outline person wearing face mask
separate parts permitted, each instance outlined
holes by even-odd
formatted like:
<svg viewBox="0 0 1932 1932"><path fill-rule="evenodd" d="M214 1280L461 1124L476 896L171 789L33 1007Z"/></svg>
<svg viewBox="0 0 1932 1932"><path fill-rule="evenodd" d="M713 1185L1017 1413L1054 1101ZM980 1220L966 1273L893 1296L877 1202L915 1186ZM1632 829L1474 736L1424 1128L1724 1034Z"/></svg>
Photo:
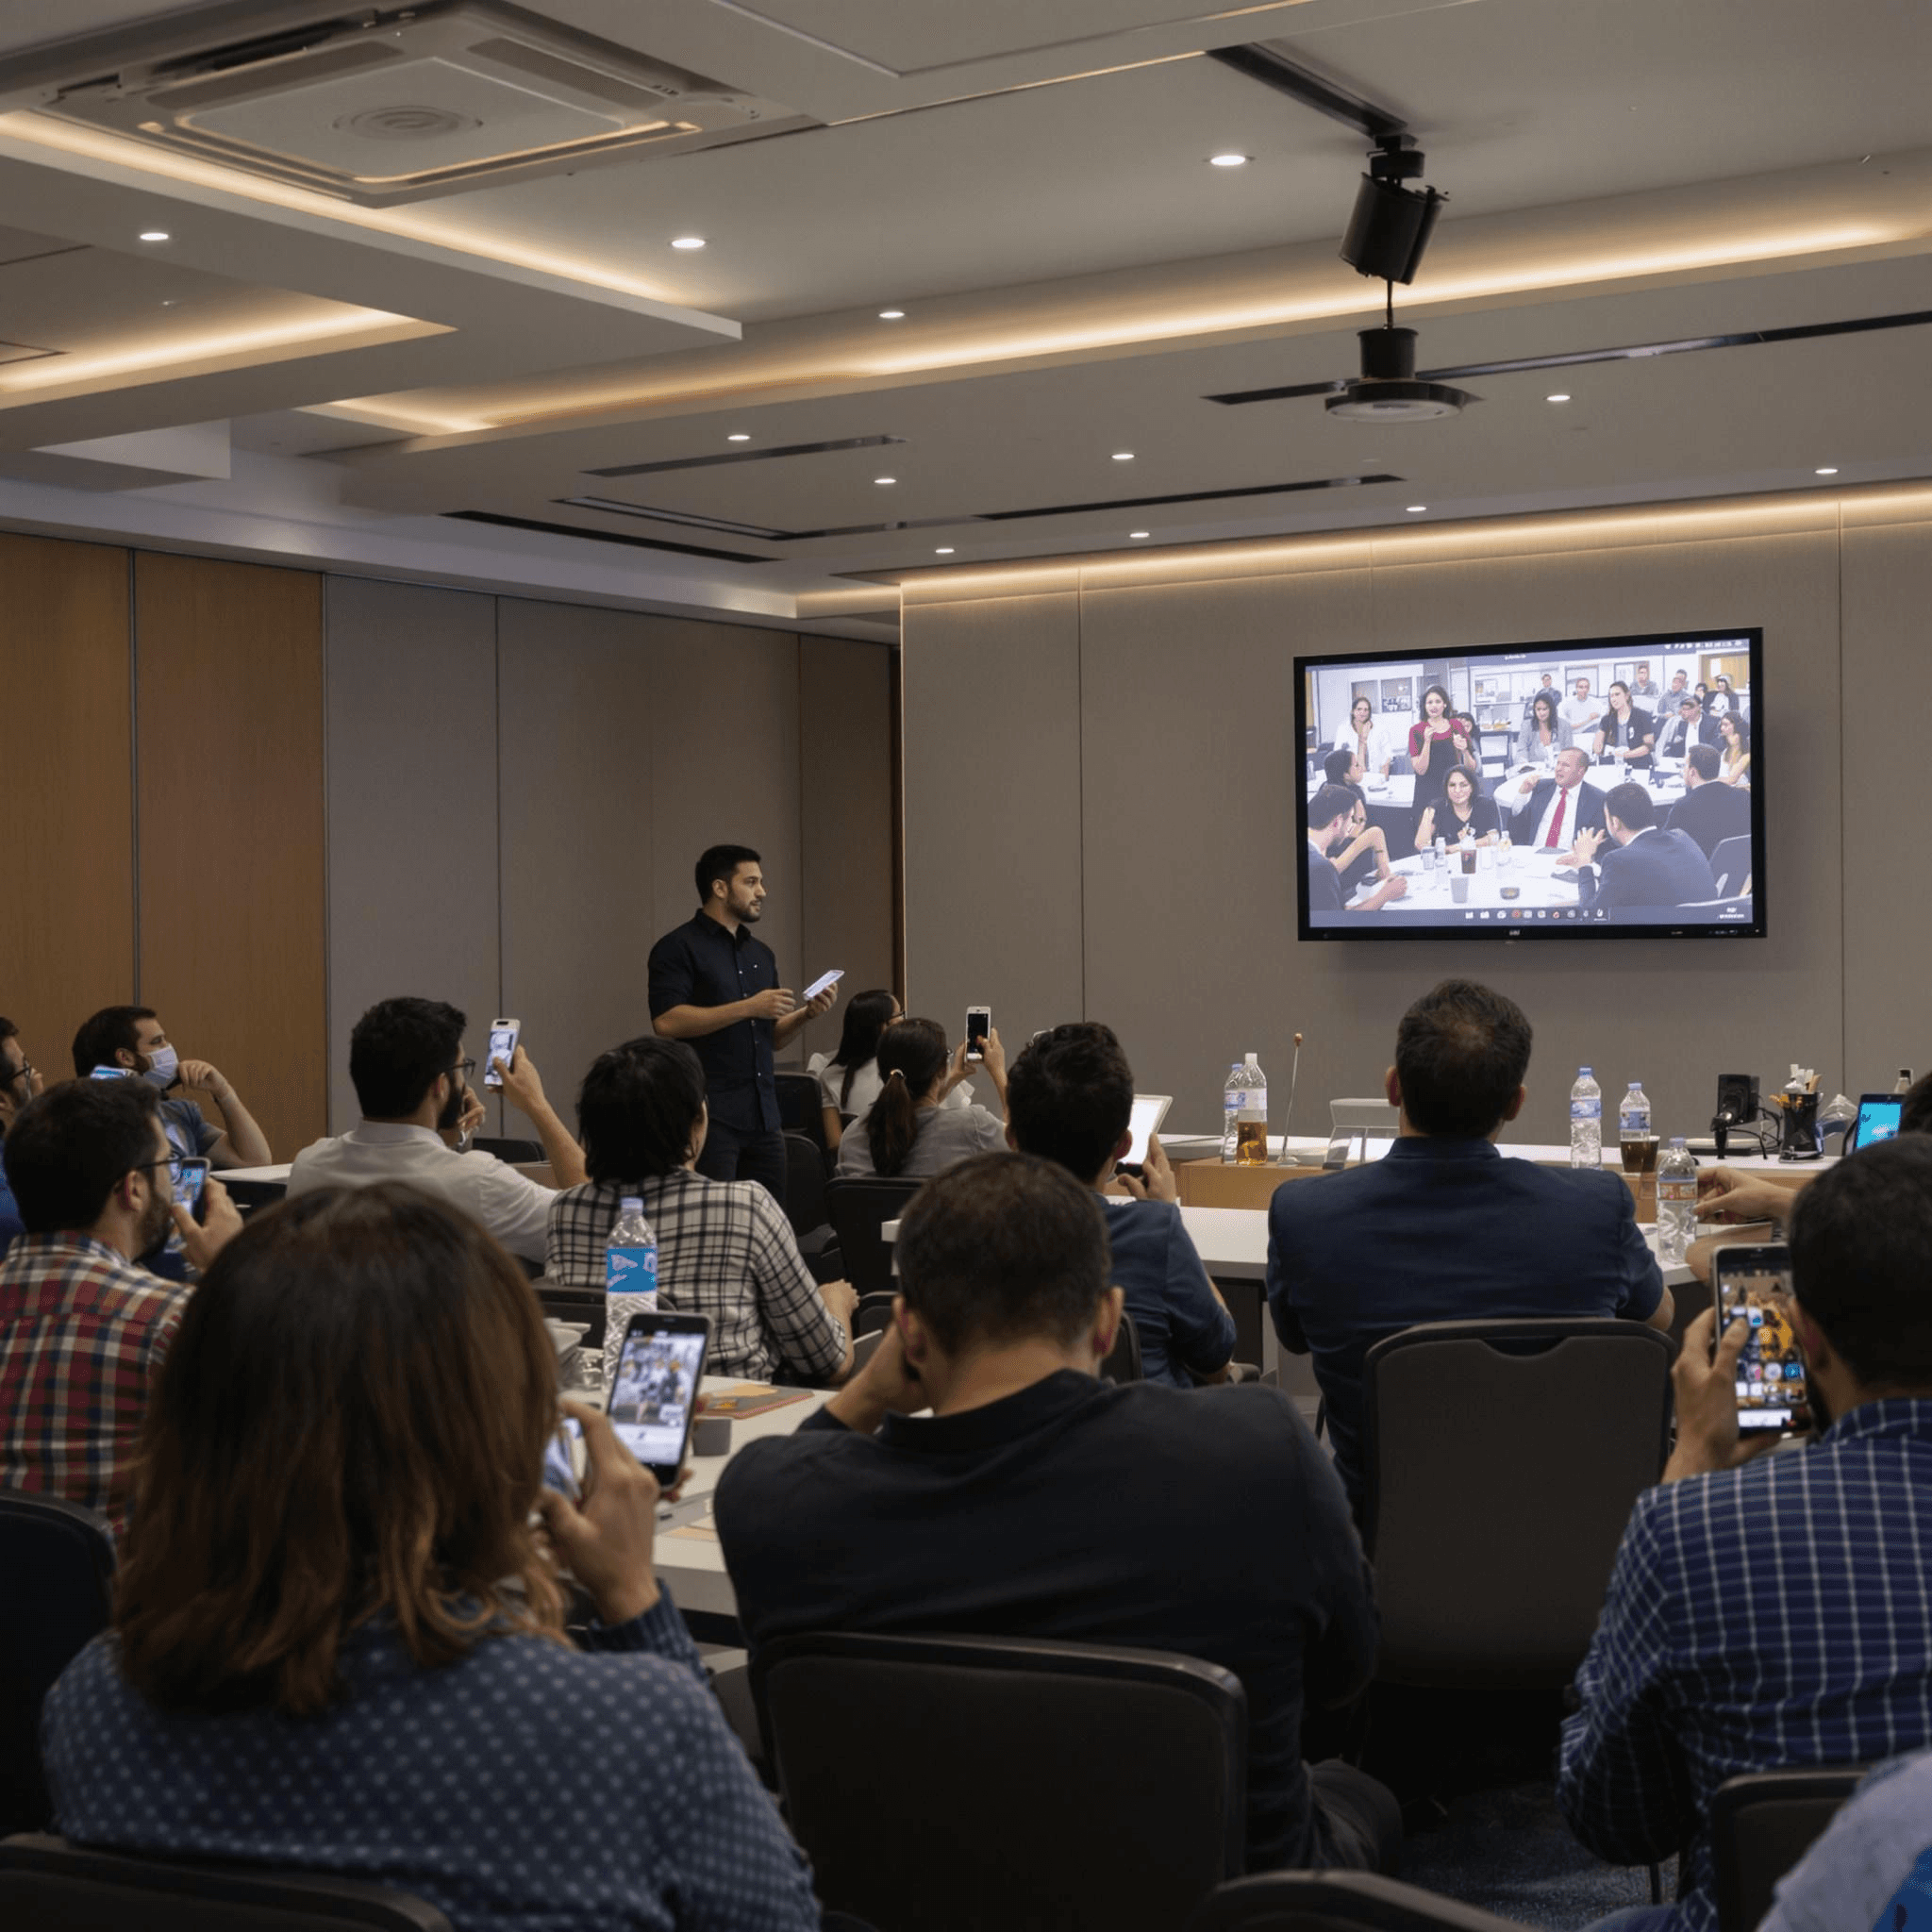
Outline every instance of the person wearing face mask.
<svg viewBox="0 0 1932 1932"><path fill-rule="evenodd" d="M351 1132L319 1141L298 1153L291 1166L287 1191L290 1199L322 1188L407 1180L462 1210L520 1257L541 1264L556 1189L575 1187L586 1178L582 1151L547 1100L537 1069L520 1044L509 1062L496 1061L506 1099L532 1121L557 1184L548 1188L486 1152L463 1150L484 1109L468 1083L475 1062L463 1054L464 1013L445 1003L409 996L382 1001L363 1014L350 1035L350 1073L363 1118Z"/></svg>
<svg viewBox="0 0 1932 1932"><path fill-rule="evenodd" d="M137 1265L136 1257L156 1248L172 1224L193 1268L205 1269L241 1226L241 1217L218 1181L207 1181L202 1224L172 1202L171 1174L178 1160L162 1127L157 1093L146 1082L79 1080L33 1098L21 1108L7 1139L9 1175L25 1228L0 1264L0 1486L62 1497L103 1512L118 1534L125 1525L133 1450L152 1383L191 1292Z"/></svg>

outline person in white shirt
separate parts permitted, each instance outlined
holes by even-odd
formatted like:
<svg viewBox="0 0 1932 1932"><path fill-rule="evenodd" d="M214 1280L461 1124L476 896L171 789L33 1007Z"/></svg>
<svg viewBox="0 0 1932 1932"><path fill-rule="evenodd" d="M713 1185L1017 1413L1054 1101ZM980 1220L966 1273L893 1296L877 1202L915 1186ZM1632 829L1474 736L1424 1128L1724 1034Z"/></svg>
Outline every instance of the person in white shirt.
<svg viewBox="0 0 1932 1932"><path fill-rule="evenodd" d="M1662 699L1662 693L1651 675L1651 668L1648 660L1640 660L1636 666L1636 675L1628 689L1633 704L1656 716Z"/></svg>
<svg viewBox="0 0 1932 1932"><path fill-rule="evenodd" d="M886 1026L904 1016L898 1001L889 990L873 990L855 994L848 1002L839 1049L832 1055L815 1054L808 1063L807 1072L819 1081L822 1099L822 1120L827 1149L837 1154L847 1120L856 1127L861 1124L881 1090L882 1080L876 1062L878 1041ZM940 1105L956 1109L973 1105L974 1091L970 1083L964 1081L949 1089Z"/></svg>
<svg viewBox="0 0 1932 1932"><path fill-rule="evenodd" d="M1349 727L1335 738L1332 749L1353 751L1358 756L1365 771L1387 777L1395 747L1388 728L1376 716L1371 700L1366 696L1357 696L1352 704Z"/></svg>
<svg viewBox="0 0 1932 1932"><path fill-rule="evenodd" d="M1559 714L1574 734L1580 735L1604 715L1605 705L1591 696L1591 685L1589 677L1579 677L1574 681L1572 696L1563 700L1559 708Z"/></svg>
<svg viewBox="0 0 1932 1932"><path fill-rule="evenodd" d="M363 1116L355 1130L313 1143L295 1157L287 1184L289 1198L328 1187L407 1181L463 1210L518 1257L541 1263L555 1191L489 1154L460 1150L484 1117L483 1105L467 1083L475 1062L462 1054L466 1015L445 1003L405 996L378 1003L361 1016L351 1035L350 1071ZM545 1097L539 1073L520 1044L510 1062L494 1062L506 1096L535 1126L558 1188L577 1187L586 1177L581 1151Z"/></svg>
<svg viewBox="0 0 1932 1932"><path fill-rule="evenodd" d="M1581 747L1572 746L1557 756L1552 776L1543 776L1533 768L1507 784L1499 786L1493 795L1499 811L1515 810L1512 837L1518 846L1569 852L1580 829L1602 833L1605 827L1603 793L1584 781L1591 758Z"/></svg>

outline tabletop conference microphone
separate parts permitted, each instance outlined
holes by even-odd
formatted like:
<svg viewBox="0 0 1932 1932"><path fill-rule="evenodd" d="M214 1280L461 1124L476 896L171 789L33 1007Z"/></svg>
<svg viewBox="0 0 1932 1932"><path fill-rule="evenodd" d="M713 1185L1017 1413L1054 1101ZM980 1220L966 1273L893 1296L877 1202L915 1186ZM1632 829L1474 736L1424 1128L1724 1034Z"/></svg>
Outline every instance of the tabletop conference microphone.
<svg viewBox="0 0 1932 1932"><path fill-rule="evenodd" d="M1288 1131L1291 1119L1298 1076L1299 1057L1304 1036L1298 1031L1292 1035L1294 1052L1291 1068L1290 1092L1282 1122L1282 1149L1278 1164L1287 1165L1297 1164L1288 1146Z"/></svg>

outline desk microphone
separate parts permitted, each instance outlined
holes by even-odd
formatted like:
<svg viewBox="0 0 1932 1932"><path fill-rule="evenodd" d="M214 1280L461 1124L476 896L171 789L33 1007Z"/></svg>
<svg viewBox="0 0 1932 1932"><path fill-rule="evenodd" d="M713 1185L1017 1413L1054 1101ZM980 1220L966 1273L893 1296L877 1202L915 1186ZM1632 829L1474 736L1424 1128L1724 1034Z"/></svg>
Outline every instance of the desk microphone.
<svg viewBox="0 0 1932 1932"><path fill-rule="evenodd" d="M1291 1067L1290 1093L1282 1123L1283 1145L1279 1164L1287 1166L1296 1164L1288 1148L1288 1132L1292 1114L1298 1074L1299 1057L1304 1036L1300 1031L1293 1034L1293 1059Z"/></svg>
<svg viewBox="0 0 1932 1932"><path fill-rule="evenodd" d="M1731 1127L1739 1124L1736 1115L1731 1108L1725 1108L1718 1112L1711 1124L1711 1131L1717 1158L1721 1160L1726 1157L1728 1132Z"/></svg>

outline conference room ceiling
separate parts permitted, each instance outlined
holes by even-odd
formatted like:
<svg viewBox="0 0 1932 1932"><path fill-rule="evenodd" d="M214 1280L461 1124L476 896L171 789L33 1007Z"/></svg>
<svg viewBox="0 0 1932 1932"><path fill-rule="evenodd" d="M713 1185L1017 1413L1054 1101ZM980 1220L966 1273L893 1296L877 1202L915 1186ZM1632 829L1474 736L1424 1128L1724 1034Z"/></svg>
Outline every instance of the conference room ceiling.
<svg viewBox="0 0 1932 1932"><path fill-rule="evenodd" d="M0 180L21 234L0 234L0 339L58 353L28 363L0 349L0 474L33 475L36 451L218 421L261 466L293 466L349 520L490 519L493 541L794 594L907 568L1280 533L1924 476L1932 444L1931 323L1462 378L1481 401L1449 421L1391 426L1328 419L1318 395L1228 408L1212 396L1348 377L1382 294L1336 258L1367 143L1359 134L1203 55L1258 41L1408 123L1450 200L1416 284L1395 297L1428 369L1932 313L1932 9L1910 0L1309 0L1191 10L1170 0L541 0L526 10L768 98L818 124L684 155L641 155L379 210L360 208L59 124L33 108L50 42L180 14L123 0L33 0L0 10Z"/></svg>

